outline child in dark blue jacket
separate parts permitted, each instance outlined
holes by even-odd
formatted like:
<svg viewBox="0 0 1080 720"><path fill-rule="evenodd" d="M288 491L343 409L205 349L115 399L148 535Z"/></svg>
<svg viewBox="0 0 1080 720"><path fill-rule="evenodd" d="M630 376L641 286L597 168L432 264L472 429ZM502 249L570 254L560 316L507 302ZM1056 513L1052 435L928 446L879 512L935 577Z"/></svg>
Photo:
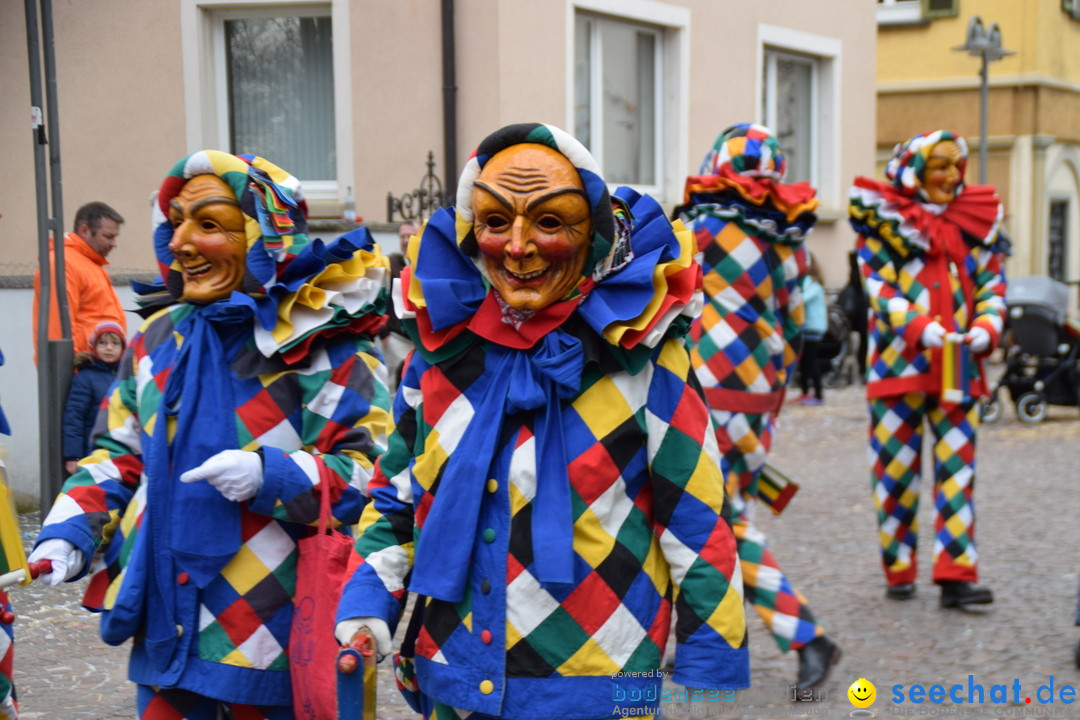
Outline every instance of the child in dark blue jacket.
<svg viewBox="0 0 1080 720"><path fill-rule="evenodd" d="M90 454L93 448L91 437L98 410L116 376L118 365L126 344L124 330L115 322L102 322L95 327L90 337L91 355L76 359L76 372L69 391L64 414L62 450L67 474L73 474L77 468L77 461Z"/></svg>

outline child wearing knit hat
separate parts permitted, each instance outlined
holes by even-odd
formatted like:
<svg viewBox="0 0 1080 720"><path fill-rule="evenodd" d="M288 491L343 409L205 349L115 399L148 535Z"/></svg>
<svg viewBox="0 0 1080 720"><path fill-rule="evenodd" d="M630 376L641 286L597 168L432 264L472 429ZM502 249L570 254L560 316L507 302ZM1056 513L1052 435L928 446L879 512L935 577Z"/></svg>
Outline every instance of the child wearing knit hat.
<svg viewBox="0 0 1080 720"><path fill-rule="evenodd" d="M120 325L112 321L99 323L90 334L90 354L76 359L77 368L67 399L63 420L63 437L62 448L67 474L73 474L77 467L77 460L92 453L92 431L102 402L115 378L121 357L126 347L125 333Z"/></svg>

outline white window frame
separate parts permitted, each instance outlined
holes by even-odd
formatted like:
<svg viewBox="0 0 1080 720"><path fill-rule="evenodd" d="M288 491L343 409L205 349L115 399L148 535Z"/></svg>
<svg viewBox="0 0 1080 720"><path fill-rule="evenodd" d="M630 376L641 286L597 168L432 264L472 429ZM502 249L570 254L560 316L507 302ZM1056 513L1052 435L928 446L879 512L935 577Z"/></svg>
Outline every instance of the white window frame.
<svg viewBox="0 0 1080 720"><path fill-rule="evenodd" d="M181 23L187 152L226 147L229 135L224 23L225 19L299 15L323 15L331 18L332 26L334 80L336 179L316 181L300 178L308 202L343 203L347 187L353 185L352 109L349 91L351 80L348 0L181 0Z"/></svg>
<svg viewBox="0 0 1080 720"><path fill-rule="evenodd" d="M578 12L596 15L606 15L616 20L656 26L661 45L656 71L657 104L656 153L656 183L648 185L632 184L633 189L653 196L662 202L672 202L681 197L683 176L680 160L686 157L689 122L689 86L690 10L653 0L566 0L566 43L568 58L566 65L566 128L572 133L575 125L575 31ZM592 143L594 155L603 168L602 130L594 123ZM594 77L591 84L593 103L599 103L602 89L599 67L593 64Z"/></svg>
<svg viewBox="0 0 1080 720"><path fill-rule="evenodd" d="M840 206L842 190L841 165L841 124L842 92L841 76L842 62L842 40L766 24L759 24L757 44L757 74L755 108L758 123L769 126L763 114L767 52L789 53L814 60L816 67L812 100L814 126L812 130L811 149L811 184L816 187L824 210L836 211ZM775 83L770 83L770 89L775 89Z"/></svg>

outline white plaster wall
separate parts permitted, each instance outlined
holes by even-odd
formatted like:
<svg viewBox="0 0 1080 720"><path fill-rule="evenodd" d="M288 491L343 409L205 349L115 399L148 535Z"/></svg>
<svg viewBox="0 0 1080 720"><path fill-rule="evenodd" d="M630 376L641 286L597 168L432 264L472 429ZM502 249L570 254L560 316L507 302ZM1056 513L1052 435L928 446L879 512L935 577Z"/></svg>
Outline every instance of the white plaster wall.
<svg viewBox="0 0 1080 720"><path fill-rule="evenodd" d="M1032 237L1034 224L1033 212L1034 194L1034 184L1030 180L1034 172L1032 137L1028 135L1017 137L1013 145L1010 162L1010 196L1003 199L1007 213L1006 226L1014 242L1013 254L1006 264L1008 275L1032 275L1033 257L1037 248L1036 238Z"/></svg>
<svg viewBox="0 0 1080 720"><path fill-rule="evenodd" d="M33 361L32 322L33 290L28 289L0 289L0 349L4 356L4 365L0 367L0 404L12 428L12 436L0 436L0 443L6 451L5 463L7 467L9 486L15 494L18 507L37 506L39 497L39 427L37 370ZM124 308L136 307L130 286L121 286L116 288ZM128 320L129 332L136 330L140 321L137 315L131 313Z"/></svg>

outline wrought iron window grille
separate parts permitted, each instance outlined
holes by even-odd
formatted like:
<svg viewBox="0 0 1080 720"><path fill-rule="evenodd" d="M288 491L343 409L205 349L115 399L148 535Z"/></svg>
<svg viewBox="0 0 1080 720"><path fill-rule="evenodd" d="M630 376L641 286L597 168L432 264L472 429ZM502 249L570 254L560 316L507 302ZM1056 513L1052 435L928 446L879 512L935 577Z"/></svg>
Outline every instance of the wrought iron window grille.
<svg viewBox="0 0 1080 720"><path fill-rule="evenodd" d="M428 150L426 163L427 171L421 179L418 187L403 195L396 197L388 190L387 197L387 206L388 222L414 222L421 225L440 207L449 204L449 198L445 196L441 182L434 172L435 164L432 151Z"/></svg>

